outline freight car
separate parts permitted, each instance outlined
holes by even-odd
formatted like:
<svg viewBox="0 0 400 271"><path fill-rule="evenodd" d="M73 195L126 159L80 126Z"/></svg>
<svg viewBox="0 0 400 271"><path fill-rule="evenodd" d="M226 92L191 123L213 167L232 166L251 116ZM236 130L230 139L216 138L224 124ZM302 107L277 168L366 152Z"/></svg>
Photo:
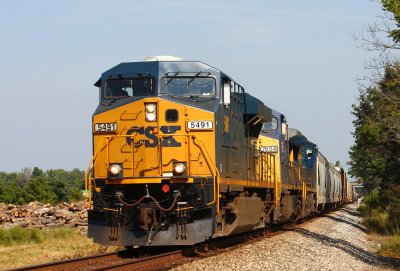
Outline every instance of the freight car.
<svg viewBox="0 0 400 271"><path fill-rule="evenodd" d="M343 170L334 168L320 152L315 144L311 142L298 130L289 129L284 115L266 106L263 102L246 92L242 86L220 70L198 61L185 61L171 57L154 57L142 62L122 63L104 72L95 84L99 90L99 104L93 116L93 157L87 171L85 183L88 197L88 234L95 242L105 245L148 246L192 245L213 238L235 234L265 227L269 224L294 221L316 211L336 206L346 199L346 180Z"/></svg>

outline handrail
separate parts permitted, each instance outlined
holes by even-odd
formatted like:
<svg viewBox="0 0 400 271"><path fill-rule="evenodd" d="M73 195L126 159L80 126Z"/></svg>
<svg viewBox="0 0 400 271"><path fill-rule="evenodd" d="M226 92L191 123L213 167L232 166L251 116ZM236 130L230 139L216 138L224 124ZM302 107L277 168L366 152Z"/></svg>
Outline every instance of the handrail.
<svg viewBox="0 0 400 271"><path fill-rule="evenodd" d="M216 201L216 213L218 216L219 212L219 177L220 177L218 169L215 164L212 163L212 159L210 163L205 155L204 156L209 167L211 170L210 164L214 167L215 171L216 174L212 176L215 178L214 183L215 181L216 190L215 188L216 192L214 194L214 198L212 202L207 203L207 205L211 205L215 203ZM194 135L191 136L194 138L195 138L202 144L205 149L205 151L208 156L209 159L210 157L210 156L205 145L203 141L199 139ZM202 146L199 146L202 152L203 152Z"/></svg>
<svg viewBox="0 0 400 271"><path fill-rule="evenodd" d="M98 155L103 144L102 144L104 140L107 137L103 137L100 142L100 143L93 156L85 172L85 190L88 194L88 196L86 198L86 202L87 206L88 204L90 205L92 201L91 188L91 183L92 177L91 179L92 170L93 168Z"/></svg>
<svg viewBox="0 0 400 271"><path fill-rule="evenodd" d="M266 172L267 173L266 180L267 182L272 183L273 183L274 187L274 194L275 192L274 198L275 206L278 207L280 203L280 182L281 182L279 174L276 171L276 158L275 154L262 152L259 150L260 154L261 162L259 166L259 181L265 181L264 176L265 175L264 170L264 162L268 168Z"/></svg>

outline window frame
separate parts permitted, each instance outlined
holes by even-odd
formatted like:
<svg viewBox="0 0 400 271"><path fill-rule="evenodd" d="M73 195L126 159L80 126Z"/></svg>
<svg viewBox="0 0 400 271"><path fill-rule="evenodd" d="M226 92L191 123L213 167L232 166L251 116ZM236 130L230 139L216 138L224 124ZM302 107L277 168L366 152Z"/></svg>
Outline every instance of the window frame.
<svg viewBox="0 0 400 271"><path fill-rule="evenodd" d="M120 100L128 98L132 98L142 96L151 96L155 94L156 92L155 85L156 79L152 76L141 77L139 76L130 76L126 77L122 76L120 77L111 77L105 80L102 86L101 87L101 96L102 100ZM132 88L132 96L129 95L125 96L107 96L107 85L109 81L134 81L137 80L149 80L150 82L150 87L148 93L143 95L133 95L134 93L134 89ZM132 83L131 86L133 85Z"/></svg>
<svg viewBox="0 0 400 271"><path fill-rule="evenodd" d="M181 75L163 76L160 80L160 94L163 95L170 95L180 97L190 96L190 97L194 96L195 97L218 97L218 95L217 80L215 76L205 75L207 76L195 76L195 74L191 75ZM202 95L190 93L180 94L171 93L168 91L166 91L166 87L165 80L170 79L191 79L194 78L194 80L198 78L207 79L212 79L213 81L214 93L209 95Z"/></svg>

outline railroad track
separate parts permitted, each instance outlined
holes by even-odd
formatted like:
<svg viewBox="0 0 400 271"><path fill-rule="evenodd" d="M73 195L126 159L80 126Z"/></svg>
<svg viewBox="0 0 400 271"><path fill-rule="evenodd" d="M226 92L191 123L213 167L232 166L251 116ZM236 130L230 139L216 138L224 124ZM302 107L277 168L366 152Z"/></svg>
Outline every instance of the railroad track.
<svg viewBox="0 0 400 271"><path fill-rule="evenodd" d="M207 257L221 253L237 245L249 243L251 240L254 241L255 233L251 239L248 235L238 235L228 238L224 238L213 240L208 244L171 251L165 253L161 252L149 252L152 253L159 253L155 255L135 258L134 254L139 255L142 253L135 250L131 251L127 250L90 256L79 258L60 261L18 268L8 270L11 271L39 271L60 270L67 271L71 270L78 271L89 271L93 270L100 271L106 271L116 270L120 271L129 270L138 270L142 271L147 270L167 270L177 265L191 261L199 257Z"/></svg>
<svg viewBox="0 0 400 271"><path fill-rule="evenodd" d="M162 251L146 251L134 249L96 255L73 259L18 268L9 270L10 271L37 271L60 270L67 271L72 270L77 271L82 270L86 271L97 270L117 270L121 271L128 270L167 270L172 267L181 264L191 261L199 257L207 257L218 254L238 246L249 244L256 242L264 238L282 234L288 229L296 227L296 225L278 225L270 229L253 231L253 232L212 240L208 243L203 245L173 251L169 250L168 252ZM156 255L140 257L143 252L154 254ZM318 215L303 222L309 222L319 217ZM139 258L133 258L139 256Z"/></svg>
<svg viewBox="0 0 400 271"><path fill-rule="evenodd" d="M172 264L176 261L185 257L182 249L156 255L139 258L133 258L132 253L128 251L121 251L101 254L79 258L48 263L13 269L9 271L38 271L61 270L65 271L72 270L76 271L83 270L81 271L94 270L122 270L120 271L129 270L154 270L166 263Z"/></svg>

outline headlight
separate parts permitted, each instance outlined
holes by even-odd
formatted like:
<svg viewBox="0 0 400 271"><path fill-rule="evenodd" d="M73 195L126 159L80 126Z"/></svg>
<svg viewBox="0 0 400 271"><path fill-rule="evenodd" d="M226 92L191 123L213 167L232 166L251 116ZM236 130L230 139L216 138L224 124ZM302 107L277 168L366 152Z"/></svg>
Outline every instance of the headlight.
<svg viewBox="0 0 400 271"><path fill-rule="evenodd" d="M146 104L146 110L148 113L152 113L155 112L156 108L156 104L150 103L152 104Z"/></svg>
<svg viewBox="0 0 400 271"><path fill-rule="evenodd" d="M119 175L121 173L122 169L120 165L116 164L112 165L110 167L110 173L115 176Z"/></svg>
<svg viewBox="0 0 400 271"><path fill-rule="evenodd" d="M146 113L146 119L149 121L155 121L156 120L156 116L155 113Z"/></svg>
<svg viewBox="0 0 400 271"><path fill-rule="evenodd" d="M146 119L149 121L156 121L157 109L157 105L154 103L147 103L146 105L145 103L146 115Z"/></svg>
<svg viewBox="0 0 400 271"><path fill-rule="evenodd" d="M177 162L173 164L173 169L174 173L180 175L184 173L186 169L186 164L183 162Z"/></svg>

